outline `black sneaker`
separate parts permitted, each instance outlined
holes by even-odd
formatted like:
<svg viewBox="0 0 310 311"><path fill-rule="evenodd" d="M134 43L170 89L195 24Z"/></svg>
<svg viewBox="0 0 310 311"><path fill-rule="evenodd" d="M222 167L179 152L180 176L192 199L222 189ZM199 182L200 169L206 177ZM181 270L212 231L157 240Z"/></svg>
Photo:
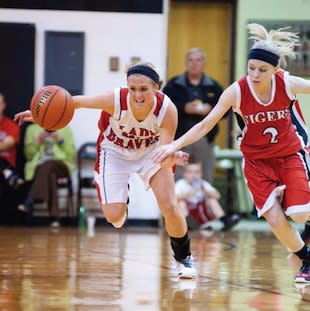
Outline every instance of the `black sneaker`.
<svg viewBox="0 0 310 311"><path fill-rule="evenodd" d="M240 216L236 214L232 214L232 215L227 216L225 220L223 228L220 230L223 231L223 232L228 231L234 227L240 220Z"/></svg>
<svg viewBox="0 0 310 311"><path fill-rule="evenodd" d="M300 269L299 273L296 274L295 279L295 283L310 283L310 262L304 261L303 262L302 267Z"/></svg>

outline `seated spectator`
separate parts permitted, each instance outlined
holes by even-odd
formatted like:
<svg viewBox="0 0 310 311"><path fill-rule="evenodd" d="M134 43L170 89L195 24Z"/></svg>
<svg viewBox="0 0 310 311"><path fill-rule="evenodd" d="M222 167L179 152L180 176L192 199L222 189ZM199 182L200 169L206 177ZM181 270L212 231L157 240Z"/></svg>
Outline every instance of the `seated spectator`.
<svg viewBox="0 0 310 311"><path fill-rule="evenodd" d="M52 226L59 226L59 212L57 191L58 187L58 180L62 178L69 178L73 169L76 155L76 149L72 133L69 127L64 128L56 131L46 131L36 124L32 124L27 127L25 134L24 151L26 160L24 173L25 175L25 180L30 182L29 194L23 204L19 205L19 209L26 212L31 210L34 202L46 202L48 208L49 214L53 219Z"/></svg>
<svg viewBox="0 0 310 311"><path fill-rule="evenodd" d="M6 104L4 95L0 93L0 191L2 195L4 184L14 188L18 187L19 185L23 183L23 179L16 174L16 145L19 143L20 131L18 126L15 122L5 115Z"/></svg>
<svg viewBox="0 0 310 311"><path fill-rule="evenodd" d="M176 182L176 192L179 203L186 217L188 225L190 229L202 229L209 228L209 222L218 218L223 224L222 231L228 231L239 222L240 218L237 214L225 215L225 213L219 202L221 196L218 190L202 178L202 167L200 163L191 163L184 167L183 177Z"/></svg>

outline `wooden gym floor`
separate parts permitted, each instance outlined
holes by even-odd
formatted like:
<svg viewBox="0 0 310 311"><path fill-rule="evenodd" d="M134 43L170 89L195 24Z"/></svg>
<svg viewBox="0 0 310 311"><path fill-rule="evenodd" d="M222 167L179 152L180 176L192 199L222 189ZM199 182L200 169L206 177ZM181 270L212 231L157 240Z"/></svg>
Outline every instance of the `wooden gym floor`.
<svg viewBox="0 0 310 311"><path fill-rule="evenodd" d="M299 266L298 258L290 256L286 249L279 244L266 227L261 228L263 222L252 221L246 226L239 225L231 232L224 233L192 232L192 251L196 259L199 276L196 280L188 280L180 281L175 277L173 268L174 264L167 236L164 230L156 228L126 227L120 230L105 226L97 226L94 231L81 231L73 227L63 227L56 229L45 227L0 227L0 311L37 310L88 310L135 311L180 310L191 311L234 310L239 311L257 310L280 311L310 310L310 287L297 287L292 283Z"/></svg>

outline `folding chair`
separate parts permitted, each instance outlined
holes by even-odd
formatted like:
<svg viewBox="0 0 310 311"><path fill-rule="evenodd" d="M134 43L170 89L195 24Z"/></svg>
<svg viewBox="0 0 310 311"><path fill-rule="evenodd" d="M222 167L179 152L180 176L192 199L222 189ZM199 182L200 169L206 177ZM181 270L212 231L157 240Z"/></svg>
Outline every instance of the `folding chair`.
<svg viewBox="0 0 310 311"><path fill-rule="evenodd" d="M83 203L83 197L86 195L83 193L83 189L95 189L95 186L93 172L93 167L96 157L96 142L86 142L79 148L78 153L78 168L77 166L78 172L78 192L77 190L78 195L77 204L78 209Z"/></svg>
<svg viewBox="0 0 310 311"><path fill-rule="evenodd" d="M66 217L74 217L75 215L73 199L73 190L72 181L71 177L63 177L57 179L58 205L59 203L59 216L61 217L65 216ZM31 216L48 216L47 203L39 200L35 200L34 203L33 208L30 212Z"/></svg>
<svg viewBox="0 0 310 311"><path fill-rule="evenodd" d="M73 190L72 181L71 177L65 177L63 178L58 178L57 183L58 188L58 192L59 198L63 198L65 200L66 212L66 216L69 217L74 217L75 215L73 199ZM64 194L60 194L60 191L61 193L63 189L65 192Z"/></svg>

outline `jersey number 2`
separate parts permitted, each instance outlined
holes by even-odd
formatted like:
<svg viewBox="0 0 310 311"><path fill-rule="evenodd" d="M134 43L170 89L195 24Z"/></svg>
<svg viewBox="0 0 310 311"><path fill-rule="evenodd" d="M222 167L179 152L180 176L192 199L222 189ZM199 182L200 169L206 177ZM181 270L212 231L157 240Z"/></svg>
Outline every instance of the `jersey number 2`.
<svg viewBox="0 0 310 311"><path fill-rule="evenodd" d="M276 128L274 127L270 127L266 128L263 132L264 137L265 135L270 134L270 144L274 144L278 143L278 132Z"/></svg>

